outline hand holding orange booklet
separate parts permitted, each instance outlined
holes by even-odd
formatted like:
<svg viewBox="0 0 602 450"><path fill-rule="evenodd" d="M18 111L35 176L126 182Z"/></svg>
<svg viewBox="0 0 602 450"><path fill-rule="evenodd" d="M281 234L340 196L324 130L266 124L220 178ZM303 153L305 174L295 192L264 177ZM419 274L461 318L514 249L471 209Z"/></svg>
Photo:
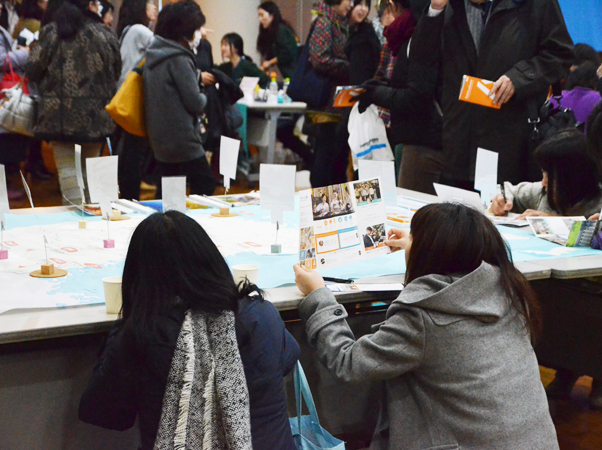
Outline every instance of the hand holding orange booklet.
<svg viewBox="0 0 602 450"><path fill-rule="evenodd" d="M334 107L350 107L354 105L357 100L357 98L360 94L364 93L365 89L357 86L337 86L335 94Z"/></svg>
<svg viewBox="0 0 602 450"><path fill-rule="evenodd" d="M464 75L459 99L463 101L480 105L497 109L501 109L501 105L495 104L493 102L493 96L490 92L495 82L466 75Z"/></svg>

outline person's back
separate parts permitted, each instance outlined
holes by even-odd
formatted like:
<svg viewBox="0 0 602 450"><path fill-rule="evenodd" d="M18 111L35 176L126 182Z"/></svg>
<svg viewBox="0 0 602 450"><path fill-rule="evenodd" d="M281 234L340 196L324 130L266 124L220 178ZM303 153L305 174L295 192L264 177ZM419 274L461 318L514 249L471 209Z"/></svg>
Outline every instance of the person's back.
<svg viewBox="0 0 602 450"><path fill-rule="evenodd" d="M125 29L120 39L120 52L122 60L122 69L118 84L118 88L122 85L128 73L138 65L144 57L146 51L152 42L153 36L153 32L142 24L135 24Z"/></svg>

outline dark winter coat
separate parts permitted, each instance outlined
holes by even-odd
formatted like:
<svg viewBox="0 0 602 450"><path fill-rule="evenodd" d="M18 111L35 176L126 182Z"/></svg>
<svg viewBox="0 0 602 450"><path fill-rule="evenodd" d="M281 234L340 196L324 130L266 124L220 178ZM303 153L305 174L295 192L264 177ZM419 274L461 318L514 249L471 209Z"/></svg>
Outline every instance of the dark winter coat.
<svg viewBox="0 0 602 450"><path fill-rule="evenodd" d="M182 163L198 159L204 155L199 118L203 112L206 105L206 97L200 91L194 53L174 41L155 36L154 40L146 52L143 76L146 123L150 145L157 160L166 163Z"/></svg>
<svg viewBox="0 0 602 450"><path fill-rule="evenodd" d="M272 45L272 49L269 55L266 55L265 59L269 60L275 57L278 59L277 65L281 73L284 78L291 78L294 72L296 66L298 51L298 46L294 31L288 26L280 23L276 37Z"/></svg>
<svg viewBox="0 0 602 450"><path fill-rule="evenodd" d="M118 41L114 33L97 18L87 15L85 24L72 39L64 40L59 38L56 23L51 23L41 29L38 44L32 49L29 61L26 65L26 74L29 79L37 84L40 97L37 123L34 129L36 137L48 141L62 141L82 143L93 142L100 142L113 133L115 125L105 108L115 94L117 84L121 71L121 58Z"/></svg>
<svg viewBox="0 0 602 450"><path fill-rule="evenodd" d="M179 332L185 316L187 306L173 307L169 314L159 316L155 333L149 341L138 345L125 338L121 325L117 324L109 335L101 356L86 390L82 396L79 409L79 420L106 428L122 431L133 427L137 416L142 441L141 450L152 450L159 424L164 393ZM299 355L299 346L285 328L278 312L270 302L251 298L240 299L235 323L238 345L245 373L249 395L253 449L295 450L288 420L283 377L290 372L295 365Z"/></svg>
<svg viewBox="0 0 602 450"><path fill-rule="evenodd" d="M391 124L388 134L393 148L397 144L424 146L434 149L441 149L442 118L431 87L436 83L437 71L423 63L421 59L412 53L412 62L408 60L407 52L408 44L414 50L410 40L402 45L395 62L389 85L376 87L372 96L372 100L375 105L390 110Z"/></svg>
<svg viewBox="0 0 602 450"><path fill-rule="evenodd" d="M368 22L362 22L354 26L350 27L349 37L345 45L345 53L350 64L349 77L349 85L359 85L373 77L378 67L380 56L381 46L373 26Z"/></svg>
<svg viewBox="0 0 602 450"><path fill-rule="evenodd" d="M527 179L528 140L532 127L528 122L528 102L536 102L539 106L545 101L550 85L561 79L568 70L573 59L573 45L565 24L557 0L494 0L486 27L482 34L478 53L469 29L463 0L450 0L444 12L435 17L422 16L413 36L415 51L434 56L436 61L441 63L443 124L443 144L447 159L443 175L447 179L462 181L473 180L477 147L499 152L498 179L518 182ZM505 74L512 82L516 91L512 99L498 110L468 103L458 100L463 74L495 81Z"/></svg>

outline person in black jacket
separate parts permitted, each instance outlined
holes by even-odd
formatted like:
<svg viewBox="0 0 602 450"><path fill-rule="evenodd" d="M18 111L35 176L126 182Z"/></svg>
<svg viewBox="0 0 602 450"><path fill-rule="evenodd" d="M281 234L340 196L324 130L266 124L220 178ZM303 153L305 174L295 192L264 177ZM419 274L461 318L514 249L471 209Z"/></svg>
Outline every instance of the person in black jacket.
<svg viewBox="0 0 602 450"><path fill-rule="evenodd" d="M345 53L349 61L350 65L349 81L350 85L359 85L373 77L377 69L380 56L381 46L373 26L367 19L371 6L371 0L354 0L352 3L352 10L348 13L349 29L349 35L345 47Z"/></svg>
<svg viewBox="0 0 602 450"><path fill-rule="evenodd" d="M133 232L124 267L122 290L123 304L121 317L108 336L98 363L80 402L79 417L84 422L115 430L126 430L133 426L137 417L141 438L141 450L153 449L159 425L174 352L187 311L211 313L235 312L234 328L249 395L250 420L253 448L295 450L287 413L283 378L295 365L299 355L299 346L286 329L276 308L263 298L256 286L246 282L236 286L226 262L210 238L198 223L184 214L174 211L150 215Z"/></svg>
<svg viewBox="0 0 602 450"><path fill-rule="evenodd" d="M482 0L432 0L428 12L421 17L413 37L413 50L433 57L433 67L441 67L441 105L443 113L443 147L446 157L442 182L460 187L473 189L477 147L499 152L498 179L515 183L528 179L529 141L534 126L528 122L531 106L538 110L547 97L550 86L565 76L573 61L573 44L567 29L557 0L497 0L493 2ZM494 85L490 94L500 109L486 107L458 100L464 74L493 81Z"/></svg>
<svg viewBox="0 0 602 450"><path fill-rule="evenodd" d="M415 21L409 0L391 0L389 8L395 20L386 31L387 43L395 60L390 81L386 82L371 80L362 86L367 90L360 98L359 112L363 112L371 103L391 111L391 124L388 135L392 149L401 143L403 147L401 166L397 182L400 187L426 193L435 194L433 183L439 181L443 168L444 155L441 150L441 133L442 121L433 92L428 92L438 73L423 62L424 55L416 52L411 44L413 28Z"/></svg>

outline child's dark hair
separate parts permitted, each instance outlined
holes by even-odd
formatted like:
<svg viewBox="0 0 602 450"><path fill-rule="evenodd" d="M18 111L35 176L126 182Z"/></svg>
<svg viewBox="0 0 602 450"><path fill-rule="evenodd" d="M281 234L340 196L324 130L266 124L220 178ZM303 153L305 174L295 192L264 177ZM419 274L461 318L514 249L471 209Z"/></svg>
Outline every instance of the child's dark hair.
<svg viewBox="0 0 602 450"><path fill-rule="evenodd" d="M598 82L598 77L596 72L599 66L594 64L592 61L585 61L573 69L568 75L564 85L564 90L571 90L577 87L581 87L595 90Z"/></svg>
<svg viewBox="0 0 602 450"><path fill-rule="evenodd" d="M119 12L119 16L117 30L117 35L121 36L125 28L132 25L141 24L148 27L149 21L147 15L147 6L148 0L123 0Z"/></svg>
<svg viewBox="0 0 602 450"><path fill-rule="evenodd" d="M235 33L228 33L223 36L221 42L225 42L232 48L236 50L238 56L243 57L251 62L252 60L250 57L244 53L244 43L242 38L239 34Z"/></svg>
<svg viewBox="0 0 602 450"><path fill-rule="evenodd" d="M534 152L534 159L543 171L547 172L548 178L547 199L550 206L561 215L570 215L572 208L582 201L592 199L600 194L598 165L589 152L586 139L582 132L574 129L559 132L542 143Z"/></svg>
<svg viewBox="0 0 602 450"><path fill-rule="evenodd" d="M473 272L484 262L498 268L500 272L500 281L508 299L525 319L527 328L534 340L541 329L540 309L534 292L526 279L513 265L509 248L493 223L482 213L465 205L450 203L436 203L425 206L417 211L411 222L412 243L408 259L405 282L409 283L425 275L437 274L446 276L454 274L464 275Z"/></svg>
<svg viewBox="0 0 602 450"><path fill-rule="evenodd" d="M262 296L255 285L247 283L236 286L227 263L207 233L196 221L184 214L176 211L168 211L164 213L156 213L148 217L140 223L132 235L125 262L123 275L122 294L123 301L122 316L125 327L136 336L143 337L152 332L158 315L167 313L176 305L183 305L188 309L216 313L227 310L236 311L239 299L255 292Z"/></svg>

